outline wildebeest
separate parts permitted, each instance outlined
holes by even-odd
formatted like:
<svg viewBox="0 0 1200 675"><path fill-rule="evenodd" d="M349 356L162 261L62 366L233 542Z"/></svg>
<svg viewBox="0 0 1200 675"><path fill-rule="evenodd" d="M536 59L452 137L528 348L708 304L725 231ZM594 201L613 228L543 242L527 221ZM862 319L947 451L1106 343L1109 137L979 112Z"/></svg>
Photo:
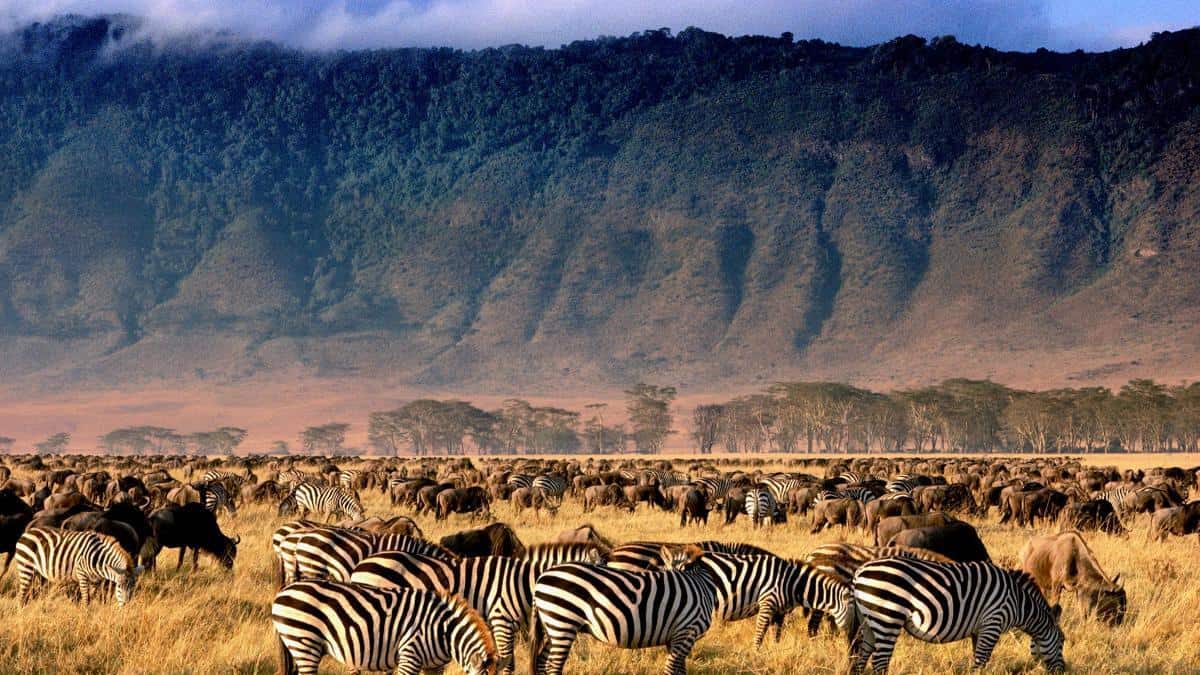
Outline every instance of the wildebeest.
<svg viewBox="0 0 1200 675"><path fill-rule="evenodd" d="M1152 538L1158 541L1164 541L1169 533L1178 536L1187 536L1191 534L1200 533L1200 502L1193 502L1182 506L1169 507L1157 510L1151 515L1151 523L1148 533L1148 539Z"/></svg>
<svg viewBox="0 0 1200 675"><path fill-rule="evenodd" d="M624 493L620 486L611 485L593 485L584 489L582 507L583 513L589 513L597 507L602 505L611 506L622 506L632 511L635 505L626 501Z"/></svg>
<svg viewBox="0 0 1200 675"><path fill-rule="evenodd" d="M1126 530L1122 525L1112 504L1107 499L1093 499L1073 504L1069 504L1063 511L1060 517L1065 527L1083 530L1096 530L1115 535L1125 534Z"/></svg>
<svg viewBox="0 0 1200 675"><path fill-rule="evenodd" d="M493 523L484 527L463 531L443 537L440 541L441 546L464 557L494 556L519 556L524 554L526 548L512 528L505 523Z"/></svg>
<svg viewBox="0 0 1200 675"><path fill-rule="evenodd" d="M564 531L558 534L552 541L552 543L567 543L590 544L595 546L605 551L609 550L613 547L613 543L605 537L591 524L585 524L575 528Z"/></svg>
<svg viewBox="0 0 1200 675"><path fill-rule="evenodd" d="M859 526L863 521L862 505L856 498L843 498L825 499L818 501L813 508L813 526L810 533L814 534L819 532L826 527L841 525L847 528Z"/></svg>
<svg viewBox="0 0 1200 675"><path fill-rule="evenodd" d="M958 562L979 561L990 562L990 556L974 527L962 521L957 521L944 524L903 530L895 535L887 542L887 546L899 546L924 549L938 553Z"/></svg>
<svg viewBox="0 0 1200 675"><path fill-rule="evenodd" d="M686 526L690 520L692 524L708 523L709 509L706 492L692 487L683 496L680 511L680 527Z"/></svg>
<svg viewBox="0 0 1200 675"><path fill-rule="evenodd" d="M437 496L437 504L436 519L440 520L445 519L452 513L469 514L486 517L490 507L490 499L485 489L479 485L462 488L456 488L439 492Z"/></svg>
<svg viewBox="0 0 1200 675"><path fill-rule="evenodd" d="M638 486L627 486L623 487L625 499L631 506L636 507L637 503L644 502L658 507L662 510L668 510L670 506L660 490L657 486L644 485Z"/></svg>
<svg viewBox="0 0 1200 675"><path fill-rule="evenodd" d="M1089 614L1093 614L1109 625L1119 625L1123 620L1127 607L1126 591L1119 581L1119 574L1110 579L1104 573L1094 555L1078 531L1067 531L1057 534L1032 537L1023 547L1019 555L1023 570L1032 576L1051 604L1058 604L1063 590L1073 590Z"/></svg>
<svg viewBox="0 0 1200 675"><path fill-rule="evenodd" d="M193 570L198 568L199 553L203 551L217 558L225 569L232 569L237 553L237 546L240 542L240 537L230 539L221 532L215 515L199 504L187 504L183 506L169 506L154 512L150 518L156 544L155 554L163 548L180 548L176 570L181 568L186 550L193 550Z"/></svg>
<svg viewBox="0 0 1200 675"><path fill-rule="evenodd" d="M746 494L746 490L741 487L730 488L726 495L723 506L725 514L725 524L731 524L735 522L738 516L746 511L744 507Z"/></svg>
<svg viewBox="0 0 1200 675"><path fill-rule="evenodd" d="M513 490L510 496L510 502L514 510L519 513L525 509L533 508L535 515L540 515L540 510L545 509L553 516L557 511L558 505L552 500L548 500L543 490L526 487L522 487Z"/></svg>
<svg viewBox="0 0 1200 675"><path fill-rule="evenodd" d="M895 495L869 501L864 507L865 528L873 531L881 519L886 517L908 515L916 515L918 511L916 504L911 498L905 495Z"/></svg>
<svg viewBox="0 0 1200 675"><path fill-rule="evenodd" d="M1007 523L1014 518L1019 526L1036 525L1036 521L1040 519L1048 521L1057 519L1069 500L1066 494L1052 488L1041 488L1036 490L1022 491L1015 491L1009 495L1002 509L1001 523Z"/></svg>
<svg viewBox="0 0 1200 675"><path fill-rule="evenodd" d="M6 555L3 568L0 572L0 578L5 574L14 556L16 544L33 518L32 510L27 507L26 511L9 515L0 515L0 551Z"/></svg>
<svg viewBox="0 0 1200 675"><path fill-rule="evenodd" d="M373 516L360 520L345 520L338 523L338 527L354 528L377 534L401 534L420 539L425 539L423 531L414 520L406 516L395 516L385 519L377 516Z"/></svg>

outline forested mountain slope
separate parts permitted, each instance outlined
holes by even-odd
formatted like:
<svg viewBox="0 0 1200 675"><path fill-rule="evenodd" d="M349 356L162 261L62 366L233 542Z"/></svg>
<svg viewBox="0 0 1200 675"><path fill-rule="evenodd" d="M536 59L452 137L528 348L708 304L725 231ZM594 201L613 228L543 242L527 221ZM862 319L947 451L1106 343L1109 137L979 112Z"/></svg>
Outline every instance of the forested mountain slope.
<svg viewBox="0 0 1200 675"><path fill-rule="evenodd" d="M9 387L49 388L197 379L231 381L267 375L383 377L417 386L551 391L652 379L703 389L797 377L896 383L950 376L993 377L1013 383L1200 377L1200 30L1163 34L1139 48L1096 54L1020 54L910 37L865 49L784 38L730 38L693 29L578 42L555 50L515 47L477 51L411 49L320 54L220 39L167 45L138 41L135 18L70 18L25 28L0 42L0 376Z"/></svg>

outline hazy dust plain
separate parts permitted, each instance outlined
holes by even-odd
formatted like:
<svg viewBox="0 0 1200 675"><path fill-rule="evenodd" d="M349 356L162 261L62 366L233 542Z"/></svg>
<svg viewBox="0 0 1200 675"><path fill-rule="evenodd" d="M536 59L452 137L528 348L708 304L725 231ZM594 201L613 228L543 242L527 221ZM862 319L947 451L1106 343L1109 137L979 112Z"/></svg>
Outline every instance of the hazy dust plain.
<svg viewBox="0 0 1200 675"><path fill-rule="evenodd" d="M273 506L247 506L234 518L220 519L226 533L243 537L233 574L222 572L211 559L202 558L199 572L190 570L190 555L182 573L175 573L175 551L161 553L157 571L144 577L131 604L122 610L108 603L89 607L71 604L60 591L48 591L23 609L15 599L15 572L9 571L0 584L0 673L275 673L276 645L269 620L269 605L275 592L268 535L281 521ZM1196 540L1172 539L1163 544L1147 544L1145 516L1127 537L1091 534L1087 538L1108 574L1120 573L1129 593L1130 612L1125 624L1112 630L1082 616L1073 596L1064 596L1065 655L1072 671L1084 673L1200 673L1200 628L1194 620L1200 610L1200 584ZM710 538L757 543L787 557L799 557L821 543L844 540L870 543L865 533L832 531L810 536L808 518L794 518L786 525L754 531L744 517L732 526L721 526L715 516L707 527L680 530L677 515L641 509L633 517L606 509L584 515L577 502L569 500L555 518L514 517L507 504L495 505L495 517L513 524L526 543L544 541L564 529L589 521L613 540L656 539L678 541ZM778 644L770 637L758 652L749 647L754 621L715 626L698 644L689 663L689 673L845 673L845 639L826 631L813 640L806 636L802 618L793 613ZM621 651L581 638L567 664L567 673L659 673L665 662L664 650ZM970 670L970 642L933 646L903 637L893 661L893 673L961 673ZM976 523L995 560L1015 567L1017 552L1033 531L1001 527L995 513ZM987 673L1043 672L1030 658L1027 638L1003 637ZM1115 456L1097 457L1097 463L1123 466L1194 465L1197 456ZM418 518L429 539L481 524L458 515L445 522ZM373 492L363 494L369 516L408 512L390 509L385 495ZM528 661L523 642L517 649L517 672L527 672ZM347 673L341 665L326 658L322 673Z"/></svg>

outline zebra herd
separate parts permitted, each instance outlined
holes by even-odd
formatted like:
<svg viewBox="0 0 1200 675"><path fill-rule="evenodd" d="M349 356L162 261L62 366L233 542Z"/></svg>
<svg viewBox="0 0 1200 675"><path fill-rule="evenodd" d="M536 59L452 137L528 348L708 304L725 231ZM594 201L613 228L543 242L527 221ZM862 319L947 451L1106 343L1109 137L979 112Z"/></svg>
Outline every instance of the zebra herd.
<svg viewBox="0 0 1200 675"><path fill-rule="evenodd" d="M1029 635L1031 652L1050 672L1065 669L1057 598L1062 586L1080 588L1074 579L1057 579L1054 594L1025 567L1009 570L982 554L964 556L959 543L886 536L874 544L822 544L800 559L784 558L764 546L715 540L611 542L586 525L554 541L524 546L510 527L499 522L430 542L416 527L395 531L369 525L362 494L369 489L392 496L393 511L432 503L451 491L479 490L497 502L523 490L557 506L599 484L636 501L649 494L662 511L696 503L749 517L753 534L785 535L788 516L810 512L816 517L861 513L839 524L855 527L899 518L908 532L975 530L947 513L985 514L988 505L1030 516L1057 502L1047 492L1063 494L1069 504L1103 501L1126 517L1150 507L1180 508L1191 487L1174 472L1124 477L1109 471L1097 476L1064 460L1025 463L877 459L802 467L823 470L824 477L801 471L718 470L697 461L686 468L642 461L618 468L603 460L546 462L485 461L481 468L463 460L365 464L352 470L318 464L317 472L278 466L260 484L250 471L209 470L202 475L204 510L234 513L259 487L275 485L277 526L270 538L278 587L270 611L284 673L314 673L326 655L354 669L415 673L456 664L468 673L513 673L521 641L529 646L528 662L534 675L563 673L579 635L619 648L665 647L668 673L683 673L694 646L714 624L753 620L752 648L759 649L771 633L779 642L787 616L798 610L808 615L808 633L816 636L827 619L846 638L849 671L887 672L900 633L935 644L972 638L975 666L987 664L1000 636L1013 629ZM32 527L16 543L19 597L27 602L39 580L74 582L85 603L111 587L119 606L129 601L141 570L127 550L106 534ZM1104 610L1119 623L1125 607L1123 587L1094 568L1089 574L1099 591L1119 599L1119 610ZM460 542L484 545L482 553Z"/></svg>

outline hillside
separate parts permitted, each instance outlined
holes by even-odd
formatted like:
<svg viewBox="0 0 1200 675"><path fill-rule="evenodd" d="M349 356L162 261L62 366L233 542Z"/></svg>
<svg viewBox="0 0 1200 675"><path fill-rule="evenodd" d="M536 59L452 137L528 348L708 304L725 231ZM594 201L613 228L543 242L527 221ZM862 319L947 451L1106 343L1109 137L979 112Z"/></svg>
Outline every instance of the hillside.
<svg viewBox="0 0 1200 675"><path fill-rule="evenodd" d="M318 54L219 40L163 46L136 41L134 18L71 18L27 27L0 42L0 382L14 396L91 389L330 378L367 379L415 388L502 393L610 390L640 378L723 392L786 377L830 378L874 385L931 381L949 376L992 377L1016 385L1200 378L1200 30L1163 34L1139 48L1096 54L1020 54L910 37L865 49L783 38L730 38L693 29L573 43L560 49L402 50Z"/></svg>

